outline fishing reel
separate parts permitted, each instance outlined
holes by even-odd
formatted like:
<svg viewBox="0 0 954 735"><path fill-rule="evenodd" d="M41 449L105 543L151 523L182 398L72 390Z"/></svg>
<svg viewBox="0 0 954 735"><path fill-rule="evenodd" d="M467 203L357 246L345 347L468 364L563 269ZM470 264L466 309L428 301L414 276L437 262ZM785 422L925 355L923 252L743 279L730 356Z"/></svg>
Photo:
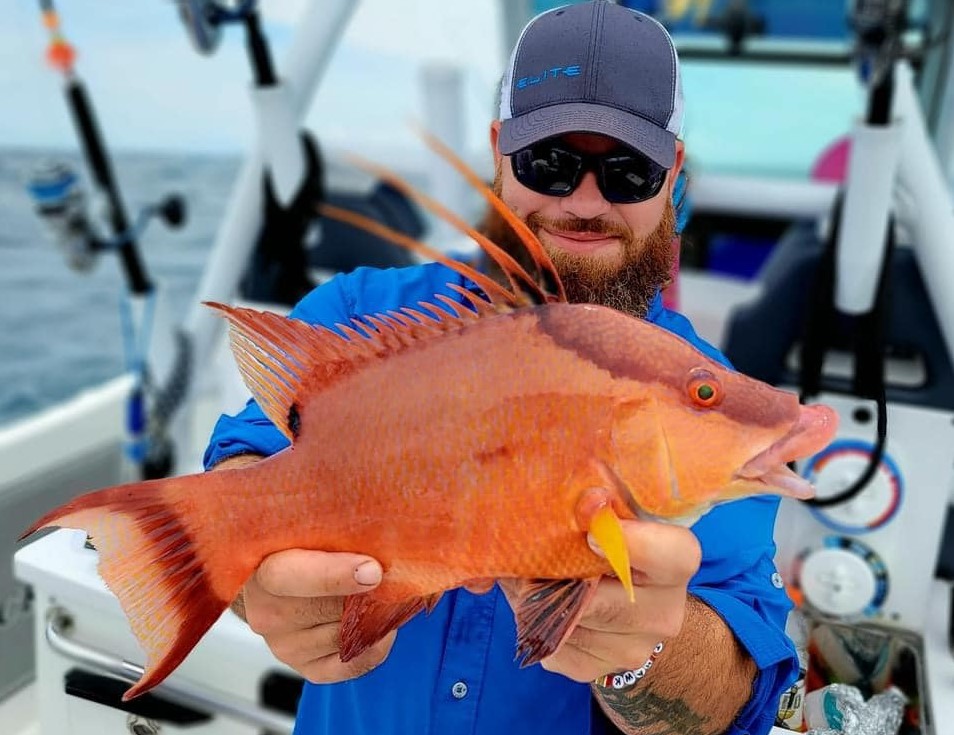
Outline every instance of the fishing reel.
<svg viewBox="0 0 954 735"><path fill-rule="evenodd" d="M158 218L171 228L181 227L186 220L186 203L179 194L170 194L157 203L145 206L140 212L136 223L129 231L113 237L104 236L96 218L90 215L90 200L77 174L69 164L59 161L46 160L40 163L33 171L27 183L27 189L34 203L35 210L43 223L51 240L60 248L70 268L80 272L92 270L100 253L115 250L124 243L137 237L143 232L151 219ZM109 206L103 200L97 208L105 214Z"/></svg>
<svg viewBox="0 0 954 735"><path fill-rule="evenodd" d="M849 12L849 20L850 24L857 34L862 44L877 47L882 45L887 41L900 35L906 27L907 9L907 0L852 0Z"/></svg>
<svg viewBox="0 0 954 735"><path fill-rule="evenodd" d="M176 0L180 17L195 49L203 55L211 55L217 48L221 40L223 24L242 21L255 9L256 0Z"/></svg>
<svg viewBox="0 0 954 735"><path fill-rule="evenodd" d="M902 36L908 26L908 0L849 0L848 17L849 24L856 34L856 54L862 66L862 78L878 82L886 71L901 54Z"/></svg>
<svg viewBox="0 0 954 735"><path fill-rule="evenodd" d="M89 219L86 195L75 173L67 164L56 162L43 162L34 171L27 186L29 192L34 201L35 209L45 226L49 236L62 251L70 268L77 271L89 271L96 261L98 252L103 249L103 240Z"/></svg>
<svg viewBox="0 0 954 735"><path fill-rule="evenodd" d="M709 18L704 25L705 28L723 33L729 44L729 56L739 56L742 52L743 46L747 38L764 34L766 29L766 23L764 15L750 8L747 0L729 0L721 16Z"/></svg>

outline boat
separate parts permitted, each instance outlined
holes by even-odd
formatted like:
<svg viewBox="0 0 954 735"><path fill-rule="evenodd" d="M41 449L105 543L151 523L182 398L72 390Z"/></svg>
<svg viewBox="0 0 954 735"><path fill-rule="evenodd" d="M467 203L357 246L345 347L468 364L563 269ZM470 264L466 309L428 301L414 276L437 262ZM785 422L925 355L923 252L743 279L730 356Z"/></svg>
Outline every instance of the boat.
<svg viewBox="0 0 954 735"><path fill-rule="evenodd" d="M709 18L710 34L678 33L689 21L671 19L687 76L717 67L727 74L768 68L825 70L850 66L865 49L890 67L886 121L861 117L846 137L856 155L846 164L835 147L816 173L797 152L780 151L773 169L723 165L701 131L688 130L689 150L701 150L691 175L692 210L678 280L667 296L741 369L837 407L844 426L831 450L800 469L814 476L822 499L848 494L852 497L826 506L784 502L776 530L780 578L802 602L814 635L809 651L825 660L824 670L868 687L909 667L906 733L954 734L954 522L947 522L954 483L954 388L950 382L954 339L954 261L951 180L954 146L954 40L950 9L940 0L926 8L920 33L901 34L886 5L853 3L856 37L812 40L757 36L759 3ZM272 656L263 642L228 611L175 673L148 695L124 704L120 695L139 675L142 658L117 603L95 572L96 555L81 532L59 530L24 544L13 541L41 512L87 489L106 486L144 471L143 430L132 430L126 418L144 376L133 370L0 430L0 556L13 562L0 568L0 723L10 735L58 733L291 733L301 679ZM238 410L247 394L230 362L222 325L199 305L203 300L241 301L282 311L290 306L300 280L248 283L248 264L264 256L257 247L264 226L265 195L288 204L307 178L309 139L300 122L355 5L351 0L305 2L286 63L269 83L267 45L251 53L258 82L250 104L259 135L249 148L184 325L157 326L159 345L147 356L166 386L178 385L180 404L166 427L169 454L153 459L149 473L199 471L205 439L219 413ZM812 308L805 285L832 243L843 245L833 256L836 273L868 273L829 295L831 305L859 315L878 298L877 266L889 261L910 306L891 308L887 341L909 332L917 349L894 349L883 362L885 384L858 395L850 346L843 333L822 345L814 393L804 383L811 375L797 319ZM197 52L212 54L228 24L243 24L250 40L262 33L248 17L256 4L177 0L177 10ZM409 203L365 177L339 171L327 177L327 194L363 207L416 235L424 230ZM461 141L454 67L436 69L426 82L439 136L458 145ZM881 664L877 671L852 670L818 641L861 639ZM501 2L499 13L508 43L529 16L548 4ZM128 271L133 317L141 326L153 297ZM739 264L753 255L738 243L767 241L756 278L739 275ZM329 261L308 263L312 282L355 266L341 260L357 247ZM433 191L461 193L461 186L436 169L429 184ZM368 240L359 261L390 266L390 257ZM440 229L428 236L463 254L473 249ZM217 366L200 380L194 365ZM870 41L879 29L894 45ZM805 688L791 694L800 712ZM805 15L822 10L807 2ZM911 49L921 50L914 70Z"/></svg>

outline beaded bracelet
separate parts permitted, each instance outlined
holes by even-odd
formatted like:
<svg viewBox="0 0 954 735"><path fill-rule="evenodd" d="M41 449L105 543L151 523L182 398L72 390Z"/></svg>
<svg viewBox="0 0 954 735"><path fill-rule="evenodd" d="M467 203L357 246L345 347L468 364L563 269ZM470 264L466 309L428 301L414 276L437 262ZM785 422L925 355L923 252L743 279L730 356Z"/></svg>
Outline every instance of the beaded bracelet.
<svg viewBox="0 0 954 735"><path fill-rule="evenodd" d="M595 682L598 686L605 688L611 688L615 690L620 690L627 689L633 686L645 676L652 667L655 661L664 648L663 642L658 642L646 662L638 668L616 673L612 673L598 678Z"/></svg>

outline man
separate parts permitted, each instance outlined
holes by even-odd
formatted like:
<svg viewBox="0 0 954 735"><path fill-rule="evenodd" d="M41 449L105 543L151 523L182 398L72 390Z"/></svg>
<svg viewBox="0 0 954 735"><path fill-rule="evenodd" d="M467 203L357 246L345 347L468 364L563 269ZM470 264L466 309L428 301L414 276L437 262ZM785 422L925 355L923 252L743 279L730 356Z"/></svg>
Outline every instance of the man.
<svg viewBox="0 0 954 735"><path fill-rule="evenodd" d="M306 677L295 733L524 733L766 733L774 719L779 695L795 676L796 658L783 629L790 605L772 563L776 498L761 497L720 506L688 529L644 520L624 523L637 586L636 603L629 603L617 578L604 578L577 628L560 649L540 665L521 669L513 662L515 632L507 579L489 588L449 591L430 615L421 614L356 659L343 664L337 655L343 596L371 590L382 578L379 563L362 555L290 549L265 559L233 607L268 643L275 655ZM668 280L672 261L673 189L685 155L678 136L682 109L677 57L669 36L654 19L599 0L548 12L532 20L519 39L502 86L500 117L489 130L496 165L495 190L536 233L558 267L572 300L600 302L639 315L686 338L717 359L725 358L698 338L684 317L662 308L659 289ZM460 298L444 284L463 280L440 265L386 271L361 269L315 290L296 307L292 316L329 325L445 295ZM206 467L231 467L283 449L285 440L252 403L237 418L221 418L206 456ZM517 253L513 237L491 216L487 232Z"/></svg>

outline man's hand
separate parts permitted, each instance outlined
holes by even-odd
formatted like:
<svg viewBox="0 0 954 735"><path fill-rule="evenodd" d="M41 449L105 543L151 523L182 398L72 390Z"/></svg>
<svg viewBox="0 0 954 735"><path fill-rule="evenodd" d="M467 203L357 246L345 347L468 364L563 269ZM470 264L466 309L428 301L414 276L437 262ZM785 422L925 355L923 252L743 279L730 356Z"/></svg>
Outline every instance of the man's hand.
<svg viewBox="0 0 954 735"><path fill-rule="evenodd" d="M275 656L313 683L333 683L357 677L373 669L387 658L396 635L394 631L347 664L339 659L341 622L345 596L371 591L381 582L382 569L377 561L365 555L292 549L272 554L264 559L232 605L233 611L245 620L254 631L262 636ZM260 456L240 455L217 464L215 470L236 469L258 461Z"/></svg>
<svg viewBox="0 0 954 735"><path fill-rule="evenodd" d="M243 589L240 606L250 627L263 637L275 656L313 683L333 683L357 677L371 670L384 661L391 649L396 635L395 631L352 660L344 663L339 659L341 621L345 596L370 591L381 581L381 566L374 560L362 555L291 549L267 556Z"/></svg>
<svg viewBox="0 0 954 735"><path fill-rule="evenodd" d="M604 577L584 610L580 622L560 648L540 663L545 669L562 674L579 682L591 682L601 676L642 666L658 642L679 634L686 614L687 585L701 563L701 550L696 537L686 528L644 521L622 521L636 588L635 602L631 603L619 579ZM501 586L512 602L513 582L501 579Z"/></svg>

